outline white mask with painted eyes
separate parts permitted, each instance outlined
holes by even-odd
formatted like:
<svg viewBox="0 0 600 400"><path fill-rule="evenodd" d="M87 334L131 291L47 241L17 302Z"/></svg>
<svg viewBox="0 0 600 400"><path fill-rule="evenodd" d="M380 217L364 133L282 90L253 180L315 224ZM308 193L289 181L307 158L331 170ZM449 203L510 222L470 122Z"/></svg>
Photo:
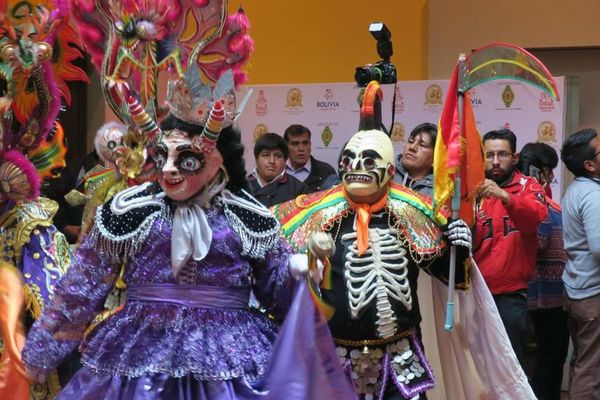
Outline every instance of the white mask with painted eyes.
<svg viewBox="0 0 600 400"><path fill-rule="evenodd" d="M214 149L208 153L201 152L195 147L186 132L177 129L164 133L157 147L157 154L154 159L157 170L158 181L167 196L176 201L181 201L189 199L202 190L216 175L223 163L222 157L218 150Z"/></svg>
<svg viewBox="0 0 600 400"><path fill-rule="evenodd" d="M356 196L368 196L377 192L387 184L393 178L395 171L393 146L391 140L384 132L375 130L357 132L345 146L339 168L342 182L349 194Z"/></svg>

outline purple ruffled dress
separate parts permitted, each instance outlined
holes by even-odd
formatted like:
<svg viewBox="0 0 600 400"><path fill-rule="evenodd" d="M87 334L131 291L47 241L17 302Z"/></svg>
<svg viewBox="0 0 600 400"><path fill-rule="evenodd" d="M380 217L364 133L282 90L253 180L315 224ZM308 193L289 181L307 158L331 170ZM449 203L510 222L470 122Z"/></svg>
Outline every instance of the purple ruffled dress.
<svg viewBox="0 0 600 400"><path fill-rule="evenodd" d="M91 235L77 252L74 262L58 286L55 298L29 332L23 358L31 372L44 376L77 346L81 347L83 367L60 393L58 399L256 399L263 395L253 386L264 373L270 358L277 328L271 319L247 306L250 289L276 319L285 315L292 299L294 282L288 272L289 247L283 239L277 242L262 261L241 257L242 245L240 237L232 228L221 207L217 205L206 211L213 234L212 245L206 257L200 262L190 260L175 279L171 266L171 218L165 214L153 222L141 251L127 262L123 279L128 287L127 300L122 309L101 323L82 340L83 333L97 314L102 311L105 299L113 287L120 269L95 243Z"/></svg>

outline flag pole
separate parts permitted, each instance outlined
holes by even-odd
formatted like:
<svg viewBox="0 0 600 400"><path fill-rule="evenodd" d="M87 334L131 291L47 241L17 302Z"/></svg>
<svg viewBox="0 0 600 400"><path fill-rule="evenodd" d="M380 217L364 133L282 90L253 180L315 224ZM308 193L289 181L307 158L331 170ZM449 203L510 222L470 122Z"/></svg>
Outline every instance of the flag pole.
<svg viewBox="0 0 600 400"><path fill-rule="evenodd" d="M456 260L456 246L452 245L450 248L449 273L448 282L448 297L447 302L445 323L444 327L446 331L452 331L454 324L454 308L455 286ZM465 54L460 54L458 62L459 63L458 80L458 103L459 125L461 136L461 165L463 156L463 145L462 141L463 135L463 126L464 94L466 90L466 71ZM459 216L461 197L461 187L460 168L463 167L459 164L456 170L454 182L454 191L451 204L452 216L452 221L457 220Z"/></svg>

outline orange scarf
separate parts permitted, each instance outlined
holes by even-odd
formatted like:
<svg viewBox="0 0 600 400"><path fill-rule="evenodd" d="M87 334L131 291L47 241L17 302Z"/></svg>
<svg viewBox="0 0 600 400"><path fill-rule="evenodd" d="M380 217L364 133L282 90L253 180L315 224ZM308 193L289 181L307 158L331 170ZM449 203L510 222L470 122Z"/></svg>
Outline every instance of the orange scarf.
<svg viewBox="0 0 600 400"><path fill-rule="evenodd" d="M389 192L389 189L385 193L378 201L373 204L361 203L357 203L351 200L347 192L345 186L343 189L344 195L350 206L354 209L357 216L357 231L358 251L359 255L363 255L366 250L367 250L369 242L369 235L368 230L370 219L372 214L381 210L386 205Z"/></svg>

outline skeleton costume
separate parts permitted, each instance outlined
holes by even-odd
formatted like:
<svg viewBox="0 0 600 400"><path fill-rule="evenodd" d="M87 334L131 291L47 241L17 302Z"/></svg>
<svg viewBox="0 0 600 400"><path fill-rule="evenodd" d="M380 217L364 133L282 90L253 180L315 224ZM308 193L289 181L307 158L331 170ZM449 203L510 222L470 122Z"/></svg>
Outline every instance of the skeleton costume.
<svg viewBox="0 0 600 400"><path fill-rule="evenodd" d="M60 389L59 377L55 369L50 370L46 380L30 386L25 380L19 352L23 345L23 334L40 315L45 306L53 299L56 285L67 269L71 257L66 239L52 223L58 208L57 202L39 196L43 180L52 177L57 169L65 166L64 131L56 120L62 99L70 103L70 94L65 80L87 80L85 73L71 62L80 56L76 35L69 23L69 7L61 1L2 2L0 13L0 78L5 84L0 101L0 263L1 267L0 288L0 398L52 399Z"/></svg>
<svg viewBox="0 0 600 400"><path fill-rule="evenodd" d="M418 326L421 320L416 287L419 267L444 281L447 276L446 242L441 238L441 226L447 221L443 215L433 216L430 204L415 192L394 183L390 185L388 198L382 210L372 215L369 225L369 245L365 253L360 256L355 222L356 214L345 197L341 186L274 207L275 215L281 218L284 234L297 252L305 249L311 232L324 231L333 234L337 251L330 259L332 266L332 290L321 290L324 301L336 309L328 324L335 339L341 363L354 382L356 392L368 398L381 398L388 385L396 386L406 399L433 387L435 382L418 337ZM465 289L468 281L468 267L463 263L457 270L457 287Z"/></svg>
<svg viewBox="0 0 600 400"><path fill-rule="evenodd" d="M420 269L446 282L448 272L447 251L448 245L442 234L448 218L443 214L434 214L429 200L415 192L391 181L394 175L394 160L392 142L382 131L365 129L354 135L345 147L340 166L340 173L343 184L326 191L318 192L274 207L275 214L282 222L283 232L296 251L304 251L312 232L326 231L332 235L336 250L329 259L332 265L329 288L321 288L322 300L336 311L328 322L336 344L339 360L354 385L355 392L363 399L377 399L388 398L413 399L434 386L434 376L422 348L419 329L421 317L417 295L417 279ZM469 267L464 261L469 252L459 251L459 265L457 269L457 287L463 289L469 285ZM379 88L371 83L365 94L366 100ZM374 194L371 201L360 202L356 200Z"/></svg>

